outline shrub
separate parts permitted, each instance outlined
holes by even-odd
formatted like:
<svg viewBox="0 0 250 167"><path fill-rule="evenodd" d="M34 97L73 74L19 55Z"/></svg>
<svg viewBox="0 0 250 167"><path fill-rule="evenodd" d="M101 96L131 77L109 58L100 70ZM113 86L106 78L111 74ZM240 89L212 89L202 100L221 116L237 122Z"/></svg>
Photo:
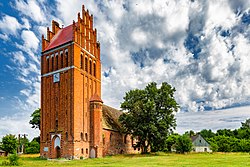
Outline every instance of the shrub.
<svg viewBox="0 0 250 167"><path fill-rule="evenodd" d="M8 157L10 165L14 166L18 166L19 165L18 160L19 158L17 154L15 153L10 155L8 156L10 157Z"/></svg>
<svg viewBox="0 0 250 167"><path fill-rule="evenodd" d="M35 154L40 152L40 144L36 141L34 140L29 143L28 144L26 149L26 153L29 154Z"/></svg>
<svg viewBox="0 0 250 167"><path fill-rule="evenodd" d="M184 134L184 135L178 137L176 143L176 151L179 153L183 153L190 152L192 148L192 142L189 136L188 136Z"/></svg>

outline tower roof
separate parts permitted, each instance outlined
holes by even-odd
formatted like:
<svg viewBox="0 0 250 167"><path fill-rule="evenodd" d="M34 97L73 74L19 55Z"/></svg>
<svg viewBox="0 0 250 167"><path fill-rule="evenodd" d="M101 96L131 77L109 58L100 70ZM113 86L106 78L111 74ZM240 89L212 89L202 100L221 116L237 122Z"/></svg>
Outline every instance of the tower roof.
<svg viewBox="0 0 250 167"><path fill-rule="evenodd" d="M95 93L90 99L90 102L99 102L103 103L102 98L101 100L100 96Z"/></svg>
<svg viewBox="0 0 250 167"><path fill-rule="evenodd" d="M47 47L46 47L44 51L46 51L61 45L73 40L73 26L72 24L68 26L59 30L51 40L51 41Z"/></svg>

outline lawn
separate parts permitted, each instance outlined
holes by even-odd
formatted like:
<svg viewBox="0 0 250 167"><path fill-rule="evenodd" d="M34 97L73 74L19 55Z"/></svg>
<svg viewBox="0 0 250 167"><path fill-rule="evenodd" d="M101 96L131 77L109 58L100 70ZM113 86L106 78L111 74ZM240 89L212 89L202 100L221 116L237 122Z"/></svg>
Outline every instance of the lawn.
<svg viewBox="0 0 250 167"><path fill-rule="evenodd" d="M19 166L36 167L45 167L43 166L62 167L90 166L117 167L143 167L172 166L180 166L184 167L189 166L195 167L200 166L202 167L207 166L238 166L236 167L245 166L250 166L250 154L248 153L202 153L178 154L174 154L156 153L158 154L140 155L122 155L110 156L102 158L93 159L77 160L66 160L62 159L58 160L44 160L37 157L39 155L21 155L19 162L22 164ZM0 158L0 163L6 159L3 157Z"/></svg>

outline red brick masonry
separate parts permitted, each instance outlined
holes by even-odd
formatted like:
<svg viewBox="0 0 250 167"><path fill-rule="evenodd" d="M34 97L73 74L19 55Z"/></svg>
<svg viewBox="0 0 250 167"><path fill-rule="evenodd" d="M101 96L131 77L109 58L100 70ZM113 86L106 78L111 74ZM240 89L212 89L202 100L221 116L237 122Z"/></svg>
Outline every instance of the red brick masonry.
<svg viewBox="0 0 250 167"><path fill-rule="evenodd" d="M93 28L93 15L90 15L88 9L86 12L83 5L82 10L82 18L78 12L78 20L65 28L60 27L57 22L52 21L52 32L47 28L47 38L42 37L41 75L41 143L40 152L41 156L48 158L54 158L63 157L68 158L93 157L101 157L107 155L126 153L136 153L141 152L135 146L136 140L131 139L131 137L121 133L120 125L117 119L122 112L104 105L101 99L101 72L100 49L100 44L97 40L97 30Z"/></svg>

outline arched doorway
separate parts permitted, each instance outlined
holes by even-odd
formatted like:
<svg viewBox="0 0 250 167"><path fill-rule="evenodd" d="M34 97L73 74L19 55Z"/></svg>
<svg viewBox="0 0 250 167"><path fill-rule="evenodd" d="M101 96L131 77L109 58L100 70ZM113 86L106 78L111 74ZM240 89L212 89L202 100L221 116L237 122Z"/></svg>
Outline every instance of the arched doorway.
<svg viewBox="0 0 250 167"><path fill-rule="evenodd" d="M90 154L90 158L96 158L96 150L93 148L91 148Z"/></svg>
<svg viewBox="0 0 250 167"><path fill-rule="evenodd" d="M56 146L55 150L56 148L56 158L60 158L60 147L58 146Z"/></svg>
<svg viewBox="0 0 250 167"><path fill-rule="evenodd" d="M54 147L54 149L53 153L54 151L53 156L55 158L60 158L61 156L61 147L60 143L61 141L60 137L56 135L56 136L53 137Z"/></svg>

